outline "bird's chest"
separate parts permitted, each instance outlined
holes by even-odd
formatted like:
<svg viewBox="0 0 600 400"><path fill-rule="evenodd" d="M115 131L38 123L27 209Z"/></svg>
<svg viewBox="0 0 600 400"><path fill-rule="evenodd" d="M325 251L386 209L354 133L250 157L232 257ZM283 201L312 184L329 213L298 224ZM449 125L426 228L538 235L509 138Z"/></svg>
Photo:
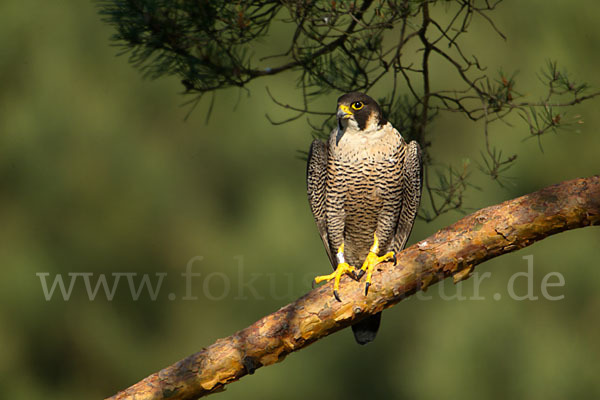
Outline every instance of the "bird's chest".
<svg viewBox="0 0 600 400"><path fill-rule="evenodd" d="M345 194L346 205L350 208L379 207L387 192L391 190L394 183L389 178L397 176L398 158L394 153L382 151L372 151L372 149L359 149L355 148L350 151L334 156L328 172L328 183L335 186L342 185L337 189L342 189Z"/></svg>
<svg viewBox="0 0 600 400"><path fill-rule="evenodd" d="M400 183L398 178L401 165L402 138L397 131L389 125L380 130L366 134L354 132L346 132L342 135L334 131L329 142L329 149L327 179L328 193L340 193L339 200L343 201L345 211L349 212L353 209L364 209L378 210L391 192L397 192L397 187Z"/></svg>

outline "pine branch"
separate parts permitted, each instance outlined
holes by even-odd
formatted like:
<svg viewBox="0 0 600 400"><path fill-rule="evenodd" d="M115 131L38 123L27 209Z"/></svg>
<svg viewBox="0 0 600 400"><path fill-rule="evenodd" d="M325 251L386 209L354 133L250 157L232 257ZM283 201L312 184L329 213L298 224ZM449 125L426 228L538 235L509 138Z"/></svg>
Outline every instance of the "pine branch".
<svg viewBox="0 0 600 400"><path fill-rule="evenodd" d="M525 247L548 236L571 229L600 224L600 175L564 182L506 202L480 210L410 247L399 254L397 268L389 263L380 264L368 296L364 296L364 286L345 277L340 292L342 303L333 299L331 283L311 291L296 301L265 317L248 327L148 377L110 398L113 399L193 399L222 390L228 384L262 367L281 361L288 355L367 316L385 309L443 279L453 277L455 283L469 277L475 265L497 256Z"/></svg>
<svg viewBox="0 0 600 400"><path fill-rule="evenodd" d="M406 138L417 141L421 146L425 178L424 202L430 206L421 209L420 218L429 222L450 211L464 211L464 193L472 186L468 171L456 165L448 167L445 172L429 171L435 163L431 150L436 141L430 126L437 116L446 112L464 114L471 122L483 121L485 144L478 170L503 187L511 180L505 173L516 163L516 154L507 154L494 144L494 127L497 122L511 125L510 114L518 116L526 126L526 139L537 139L541 149L543 135L576 129L584 121L578 114L566 116L578 104L600 96L587 82L576 80L555 61L548 60L538 75L542 85L542 98L535 100L520 92L517 74L491 73L479 60L475 49L462 37L486 32L471 26L476 19L503 40L507 40L492 16L503 0L458 0L342 1L252 0L237 2L222 0L199 1L147 0L96 0L103 20L116 29L112 39L129 56L130 62L152 78L170 75L180 77L185 94L195 97L188 103L196 105L210 91L213 95L207 113L208 121L217 90L236 87L249 93L248 85L257 79L268 80L283 72L294 78L302 99L293 106L267 91L273 103L289 111L291 115L275 120L266 113L266 117L274 126L306 118L316 137L327 135L334 123L333 114L314 105L316 100L327 94L357 91L380 95L378 101L386 116ZM284 34L291 36L282 49L263 45ZM441 81L430 79L443 64L451 74ZM449 176L436 185L429 175ZM270 33L269 29L276 25L277 33Z"/></svg>

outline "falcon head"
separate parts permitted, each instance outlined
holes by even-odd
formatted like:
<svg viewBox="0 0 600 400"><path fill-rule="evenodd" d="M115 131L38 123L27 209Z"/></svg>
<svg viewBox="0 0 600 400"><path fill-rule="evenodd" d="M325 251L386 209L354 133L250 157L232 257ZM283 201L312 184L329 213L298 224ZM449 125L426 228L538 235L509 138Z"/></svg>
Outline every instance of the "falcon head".
<svg viewBox="0 0 600 400"><path fill-rule="evenodd" d="M387 123L377 102L367 95L360 92L351 92L339 97L337 105L337 114L338 126L341 131L345 131L347 128L358 131L365 131L376 130Z"/></svg>

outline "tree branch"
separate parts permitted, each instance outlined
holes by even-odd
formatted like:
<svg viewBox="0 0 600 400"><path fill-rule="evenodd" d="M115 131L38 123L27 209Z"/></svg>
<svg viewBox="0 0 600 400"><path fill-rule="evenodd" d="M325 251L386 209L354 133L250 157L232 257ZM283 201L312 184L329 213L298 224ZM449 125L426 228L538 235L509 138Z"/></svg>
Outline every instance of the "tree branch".
<svg viewBox="0 0 600 400"><path fill-rule="evenodd" d="M246 328L150 376L112 397L110 399L194 399L223 389L225 385L254 372L257 368L281 361L288 355L367 316L389 307L434 283L452 276L455 282L468 278L474 266L489 259L527 246L550 235L571 229L600 224L600 175L564 182L474 213L403 251L398 257L398 266L386 263L379 266L368 295L364 297L364 286L345 277L340 289L341 303L333 298L331 284L325 284Z"/></svg>

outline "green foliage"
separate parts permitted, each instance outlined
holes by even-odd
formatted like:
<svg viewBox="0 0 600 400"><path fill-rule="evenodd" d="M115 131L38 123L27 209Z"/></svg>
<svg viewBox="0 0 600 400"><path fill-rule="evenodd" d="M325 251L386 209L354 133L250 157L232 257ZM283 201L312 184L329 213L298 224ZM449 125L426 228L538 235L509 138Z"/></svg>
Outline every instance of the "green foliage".
<svg viewBox="0 0 600 400"><path fill-rule="evenodd" d="M242 86L252 79L254 73L250 66L251 60L247 43L264 36L268 31L269 24L282 6L276 1L249 1L242 4L225 1L194 1L118 0L116 1L100 1L101 13L106 21L116 26L118 31L112 38L123 43L125 52L130 52L130 61L154 79L165 74L180 76L185 87L202 93L230 86Z"/></svg>

